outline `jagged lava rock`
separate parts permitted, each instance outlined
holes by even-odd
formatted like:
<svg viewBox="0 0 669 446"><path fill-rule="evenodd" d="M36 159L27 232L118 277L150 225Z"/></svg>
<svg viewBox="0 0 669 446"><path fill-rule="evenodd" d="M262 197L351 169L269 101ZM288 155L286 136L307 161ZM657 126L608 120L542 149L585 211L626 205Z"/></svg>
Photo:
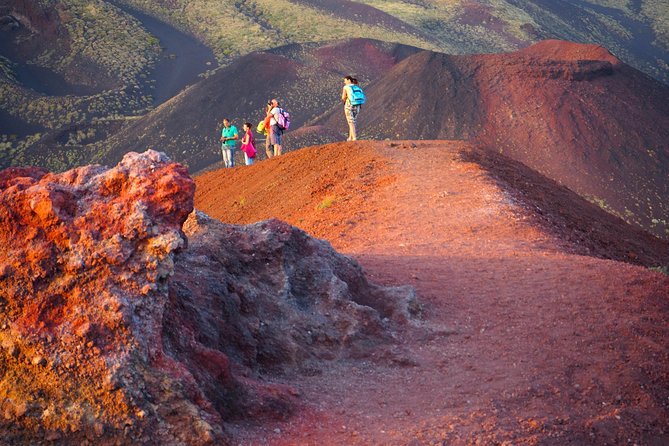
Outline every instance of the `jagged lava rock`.
<svg viewBox="0 0 669 446"><path fill-rule="evenodd" d="M382 287L368 282L361 268L355 261L336 252L328 242L312 238L301 230L281 221L273 219L246 226L226 225L197 211L185 222L184 229L189 238L189 249L180 254L171 289L173 301L188 304L191 311L180 311L181 317L190 316L190 320L179 321L178 327L190 326L198 328L201 343L224 352L254 370L289 373L312 370L325 360L373 356L383 340L392 338L393 325L410 322L420 310L412 287ZM181 333L173 339L177 344L183 337Z"/></svg>
<svg viewBox="0 0 669 446"><path fill-rule="evenodd" d="M30 444L57 441L61 444L148 444L181 445L227 444L228 439L223 422L237 418L282 417L291 412L297 391L284 385L267 383L269 374L313 371L332 359L369 355L392 340L392 324L407 322L417 308L411 288L387 289L368 283L357 263L336 253L328 244L276 220L245 227L229 227L193 211L194 184L185 169L154 150L142 154L128 153L116 167L89 166L54 175L39 169L10 169L0 172L0 391L0 437L9 444Z"/></svg>
<svg viewBox="0 0 669 446"><path fill-rule="evenodd" d="M154 384L177 388L172 392L178 395L180 383L159 367L162 355L161 329L169 276L173 271L173 253L186 244L180 227L193 207L194 184L183 167L168 161L163 154L151 151L142 154L130 153L113 170L98 166L79 168L57 175L33 169L13 169L0 173L0 304L3 310L0 323L2 370L0 389L2 437L13 444L26 444L45 439L67 439L66 444L78 444L93 439L98 444L141 442L146 432L165 445L179 438L185 443L198 444L217 436L216 413L206 414L192 404L183 404L182 424L177 427L164 420L155 405L172 399L182 404L188 398L175 398Z"/></svg>
<svg viewBox="0 0 669 446"><path fill-rule="evenodd" d="M186 367L195 378L202 392L224 420L276 418L284 418L292 412L295 389L266 383L271 378L319 374L331 361L363 358L382 361L393 356L394 326L412 321L420 310L413 287L381 287L367 281L359 265L351 259L338 253L325 241L314 239L301 230L278 220L269 220L246 226L224 224L199 212L193 212L183 226L189 238L189 248L178 254L174 276L170 280L170 302L166 310L163 338L166 352ZM225 370L228 362L235 375Z"/></svg>

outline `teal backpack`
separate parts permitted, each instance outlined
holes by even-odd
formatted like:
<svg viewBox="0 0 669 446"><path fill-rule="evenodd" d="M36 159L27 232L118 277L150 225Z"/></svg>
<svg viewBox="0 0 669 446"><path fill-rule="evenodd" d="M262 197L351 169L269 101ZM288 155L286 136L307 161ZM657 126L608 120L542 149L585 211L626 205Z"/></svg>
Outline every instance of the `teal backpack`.
<svg viewBox="0 0 669 446"><path fill-rule="evenodd" d="M351 91L351 95L349 99L352 106L353 105L361 105L365 103L366 99L365 95L361 87L355 84L350 84Z"/></svg>

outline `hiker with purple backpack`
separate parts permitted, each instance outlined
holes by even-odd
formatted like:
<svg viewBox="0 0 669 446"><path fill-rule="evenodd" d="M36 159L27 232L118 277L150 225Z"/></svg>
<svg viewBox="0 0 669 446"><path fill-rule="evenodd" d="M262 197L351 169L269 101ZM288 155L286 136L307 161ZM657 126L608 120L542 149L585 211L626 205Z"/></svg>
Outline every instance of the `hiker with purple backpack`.
<svg viewBox="0 0 669 446"><path fill-rule="evenodd" d="M282 151L281 139L283 132L289 128L290 122L289 114L283 109L280 106L277 99L270 100L271 108L267 113L267 115L270 119L270 133L269 131L270 142L273 146L273 155L277 156L281 155Z"/></svg>

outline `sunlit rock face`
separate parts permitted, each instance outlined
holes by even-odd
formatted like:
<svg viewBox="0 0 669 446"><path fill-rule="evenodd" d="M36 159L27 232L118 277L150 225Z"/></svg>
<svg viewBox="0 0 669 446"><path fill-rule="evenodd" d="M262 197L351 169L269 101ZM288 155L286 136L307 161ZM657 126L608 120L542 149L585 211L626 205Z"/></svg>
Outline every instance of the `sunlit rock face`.
<svg viewBox="0 0 669 446"><path fill-rule="evenodd" d="M0 302L3 308L0 335L2 347L2 385L0 389L5 435L16 442L63 437L77 441L117 437L120 432L128 439L138 438L146 431L157 430L162 418L155 405L167 397L158 385L177 387L174 378L160 368L162 353L161 328L174 254L187 243L180 227L192 209L194 185L185 168L169 161L161 153L150 151L143 154L130 153L113 169L96 166L83 167L56 175L33 169L12 169L0 173L0 247ZM179 434L185 438L203 435L199 430L217 433L207 423L215 414L202 414L196 406L186 405L181 416L193 422Z"/></svg>
<svg viewBox="0 0 669 446"><path fill-rule="evenodd" d="M289 416L299 393L286 385L267 383L286 374L313 373L330 360L378 354L392 341L393 325L409 321L417 309L413 292L410 288L384 288L368 283L359 265L299 230L274 219L246 227L225 225L193 211L194 183L185 168L153 150L142 154L128 153L116 167L87 166L56 175L33 167L0 171L0 412L0 437L9 444L31 444L54 441L64 444L149 444L182 445L226 444L229 438L222 425L227 420Z"/></svg>

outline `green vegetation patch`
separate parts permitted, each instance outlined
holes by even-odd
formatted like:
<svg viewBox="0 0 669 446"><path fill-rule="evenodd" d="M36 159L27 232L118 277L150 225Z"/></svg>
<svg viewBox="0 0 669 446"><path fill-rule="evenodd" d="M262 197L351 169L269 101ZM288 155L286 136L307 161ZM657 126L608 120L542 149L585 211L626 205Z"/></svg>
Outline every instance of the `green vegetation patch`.
<svg viewBox="0 0 669 446"><path fill-rule="evenodd" d="M336 201L335 197L333 196L327 196L323 198L323 200L317 205L317 209L323 210L326 209L330 208Z"/></svg>
<svg viewBox="0 0 669 446"><path fill-rule="evenodd" d="M656 34L657 44L669 51L669 0L646 0L642 2L641 11L647 18L650 22L654 31Z"/></svg>
<svg viewBox="0 0 669 446"><path fill-rule="evenodd" d="M16 81L15 75L13 69L14 64L8 59L0 55L0 81L4 80L8 80L14 82Z"/></svg>
<svg viewBox="0 0 669 446"><path fill-rule="evenodd" d="M653 267L649 267L650 270L653 271L661 273L665 275L669 275L669 270L667 266L655 266Z"/></svg>
<svg viewBox="0 0 669 446"><path fill-rule="evenodd" d="M250 1L228 0L174 0L170 2L143 0L125 0L126 3L164 18L174 25L187 30L198 36L212 48L220 63L224 63L233 57L260 50L268 49L288 44L330 40L351 37L362 37L402 43L429 49L443 49L426 40L411 34L394 31L379 25L375 26L351 20L344 19L307 5L286 0L260 0Z"/></svg>
<svg viewBox="0 0 669 446"><path fill-rule="evenodd" d="M159 45L137 20L103 0L45 0L45 8L57 9L62 24L68 32L68 40L64 42L53 42L57 47L45 51L30 62L65 74L72 65L84 61L101 69L104 73L127 82L133 81L137 75L151 65L161 50Z"/></svg>

